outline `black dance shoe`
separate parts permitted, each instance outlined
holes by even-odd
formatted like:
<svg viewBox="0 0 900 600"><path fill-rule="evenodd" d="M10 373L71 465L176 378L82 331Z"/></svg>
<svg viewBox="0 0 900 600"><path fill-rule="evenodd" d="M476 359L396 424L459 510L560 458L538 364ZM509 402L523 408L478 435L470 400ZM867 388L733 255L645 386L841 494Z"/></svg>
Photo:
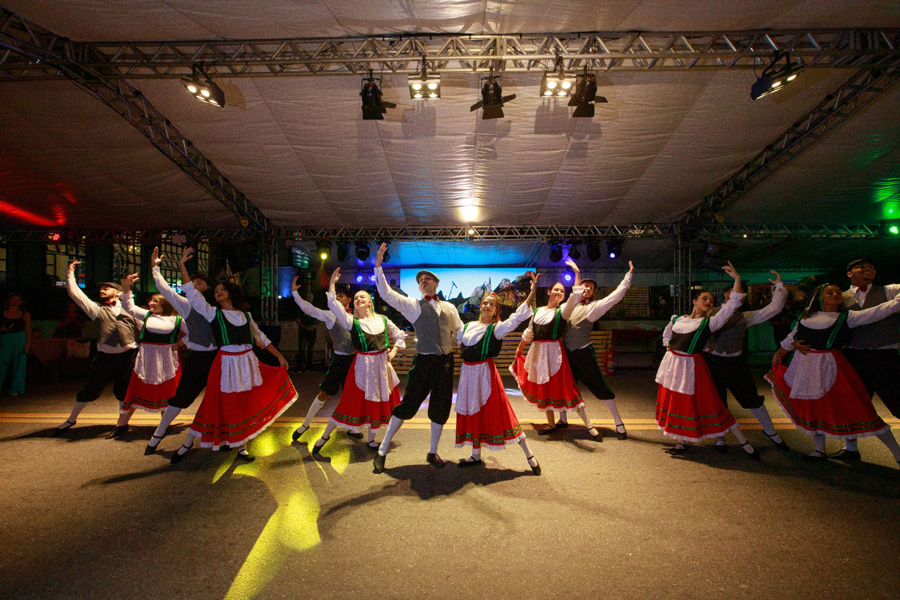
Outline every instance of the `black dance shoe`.
<svg viewBox="0 0 900 600"><path fill-rule="evenodd" d="M148 444L143 452L145 456L153 454L157 451L159 444L164 436L160 436L152 435L151 438L151 443L153 439L159 440L156 445Z"/></svg>
<svg viewBox="0 0 900 600"><path fill-rule="evenodd" d="M829 458L845 461L861 461L861 453L858 451L851 451L844 448L830 455L829 454Z"/></svg>
<svg viewBox="0 0 900 600"><path fill-rule="evenodd" d="M526 461L527 460L529 461L529 465L533 471L534 475L539 476L541 475L541 468L539 464L536 459L532 456L531 457L527 457ZM534 460L536 464L533 467L530 463L531 460Z"/></svg>
<svg viewBox="0 0 900 600"><path fill-rule="evenodd" d="M775 440L775 435L770 435L764 432L763 432L770 441L782 452L791 450L784 440L778 441Z"/></svg>
<svg viewBox="0 0 900 600"><path fill-rule="evenodd" d="M628 435L626 430L624 424L619 424L621 425L616 425L616 435L617 439L622 440L628 440ZM621 431L618 430L621 428Z"/></svg>
<svg viewBox="0 0 900 600"><path fill-rule="evenodd" d="M459 468L464 468L482 465L485 463L480 459L461 459L458 463Z"/></svg>
<svg viewBox="0 0 900 600"><path fill-rule="evenodd" d="M592 434L588 428L587 432L588 434L594 441L599 442L603 442L602 434L601 433L599 429L595 427L593 427L594 431L597 433L593 434Z"/></svg>
<svg viewBox="0 0 900 600"><path fill-rule="evenodd" d="M810 462L817 462L826 461L830 458L827 455L819 451L814 451L813 453L804 455L801 457L803 461Z"/></svg>
<svg viewBox="0 0 900 600"><path fill-rule="evenodd" d="M665 451L671 455L681 455L687 453L687 446L683 445L679 448L678 445L669 448Z"/></svg>
<svg viewBox="0 0 900 600"><path fill-rule="evenodd" d="M756 461L761 461L761 457L759 453L752 445L749 441L742 444L742 447L747 454L750 459ZM748 449L754 451L749 453Z"/></svg>
<svg viewBox="0 0 900 600"><path fill-rule="evenodd" d="M373 463L374 467L373 469L373 473L379 474L384 471L385 465L386 455L376 454Z"/></svg>
<svg viewBox="0 0 900 600"><path fill-rule="evenodd" d="M429 464L435 468L440 469L444 468L446 462L436 453L427 453L426 460Z"/></svg>
<svg viewBox="0 0 900 600"><path fill-rule="evenodd" d="M713 449L717 452L724 454L728 452L728 446L725 444L713 444Z"/></svg>
<svg viewBox="0 0 900 600"><path fill-rule="evenodd" d="M54 429L50 437L60 437L70 428L75 425L75 422L69 421L71 420L66 420L66 422L60 426Z"/></svg>
<svg viewBox="0 0 900 600"><path fill-rule="evenodd" d="M296 429L292 434L292 442L297 442L302 435L307 431L308 431L309 427L305 427L301 425L301 426Z"/></svg>
<svg viewBox="0 0 900 600"><path fill-rule="evenodd" d="M347 431L347 436L354 439L363 439L364 436L362 432L356 431L357 432Z"/></svg>
<svg viewBox="0 0 900 600"><path fill-rule="evenodd" d="M124 434L128 432L129 428L128 424L123 426L116 426L106 437L106 439L117 439L121 438Z"/></svg>
<svg viewBox="0 0 900 600"><path fill-rule="evenodd" d="M315 455L316 454L320 454L321 449L330 438L326 438L322 437L313 446L311 453Z"/></svg>
<svg viewBox="0 0 900 600"><path fill-rule="evenodd" d="M254 461L255 457L250 454L246 449L242 448L237 454L237 459L244 461L249 463Z"/></svg>
<svg viewBox="0 0 900 600"><path fill-rule="evenodd" d="M547 435L551 434L555 432L559 429L558 425L551 426L547 426L536 430L539 436Z"/></svg>
<svg viewBox="0 0 900 600"><path fill-rule="evenodd" d="M183 445L180 449L173 454L170 460L171 464L177 464L182 461L191 448ZM180 450L184 449L183 454Z"/></svg>

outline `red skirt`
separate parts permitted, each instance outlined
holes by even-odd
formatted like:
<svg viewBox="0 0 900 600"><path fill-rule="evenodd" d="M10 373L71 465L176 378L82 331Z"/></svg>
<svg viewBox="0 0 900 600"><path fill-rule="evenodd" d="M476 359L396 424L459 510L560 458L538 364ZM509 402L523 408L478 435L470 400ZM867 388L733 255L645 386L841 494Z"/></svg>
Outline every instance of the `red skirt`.
<svg viewBox="0 0 900 600"><path fill-rule="evenodd" d="M389 423L392 415L391 409L401 402L398 385L391 389L388 401L371 401L366 399L364 391L358 388L356 384L356 364L360 353L356 353L345 380L341 398L331 417L337 422L350 428L357 428L363 425L369 425L371 429L378 429L383 425Z"/></svg>
<svg viewBox="0 0 900 600"><path fill-rule="evenodd" d="M164 412L168 406L168 400L174 397L182 374L181 364L179 363L175 376L171 379L158 384L145 384L136 373L132 372L126 396L121 405L120 412L125 413L137 408L152 412Z"/></svg>
<svg viewBox="0 0 900 600"><path fill-rule="evenodd" d="M840 439L874 436L889 431L890 427L877 414L862 382L858 375L840 352L831 351L837 365L837 372L834 384L823 397L816 399L799 399L791 398L791 388L786 382L784 377L787 367L780 365L767 373L766 378L772 387L775 398L796 427L811 434L821 434Z"/></svg>
<svg viewBox="0 0 900 600"><path fill-rule="evenodd" d="M222 446L241 446L261 433L297 399L297 393L285 369L259 363L262 384L246 391L226 393L221 391L222 355L235 355L244 353L231 353L220 350L215 358L208 377L206 390L191 427L191 432L201 437L201 447L217 450Z"/></svg>
<svg viewBox="0 0 900 600"><path fill-rule="evenodd" d="M491 373L491 392L489 398L478 413L467 415L457 414L456 427L456 447L461 447L467 444L479 449L483 445L493 450L503 450L507 444L516 443L525 437L518 420L511 406L507 396L500 376L491 358L487 360Z"/></svg>
<svg viewBox="0 0 900 600"><path fill-rule="evenodd" d="M660 385L658 389L656 412L656 419L658 426L665 435L680 441L689 441L696 442L706 438L720 437L733 428L737 427L737 423L718 395L709 370L700 354L691 355L694 371L694 394L685 394L670 390Z"/></svg>
<svg viewBox="0 0 900 600"><path fill-rule="evenodd" d="M533 343L558 344L561 355L561 365L559 369L546 383L540 384L528 380L528 373L524 365L526 357L518 356L509 368L516 379L525 399L534 404L540 409L550 409L560 411L572 411L584 405L580 392L575 381L564 349L562 340L537 340Z"/></svg>

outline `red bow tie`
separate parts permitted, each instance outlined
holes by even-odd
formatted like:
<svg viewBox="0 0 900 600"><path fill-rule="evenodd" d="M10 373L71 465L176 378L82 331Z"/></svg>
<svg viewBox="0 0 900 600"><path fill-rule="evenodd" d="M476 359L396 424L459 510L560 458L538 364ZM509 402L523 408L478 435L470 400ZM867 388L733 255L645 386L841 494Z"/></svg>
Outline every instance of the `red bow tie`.
<svg viewBox="0 0 900 600"><path fill-rule="evenodd" d="M579 303L581 305L585 305L590 302L591 299L587 298L582 298Z"/></svg>
<svg viewBox="0 0 900 600"><path fill-rule="evenodd" d="M858 290L862 292L866 293L868 289L868 285L867 284L865 285L858 286Z"/></svg>
<svg viewBox="0 0 900 600"><path fill-rule="evenodd" d="M352 314L353 314L353 310L349 308L347 308L345 309L347 313Z"/></svg>
<svg viewBox="0 0 900 600"><path fill-rule="evenodd" d="M423 297L425 301L430 301L434 300L435 301L439 301L439 296L437 295L424 295Z"/></svg>

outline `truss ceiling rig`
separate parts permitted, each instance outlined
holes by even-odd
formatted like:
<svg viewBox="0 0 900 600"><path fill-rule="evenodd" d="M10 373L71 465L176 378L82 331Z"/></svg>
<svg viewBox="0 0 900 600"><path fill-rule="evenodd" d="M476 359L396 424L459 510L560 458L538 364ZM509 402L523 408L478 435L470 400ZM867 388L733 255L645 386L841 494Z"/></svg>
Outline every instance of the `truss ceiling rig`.
<svg viewBox="0 0 900 600"><path fill-rule="evenodd" d="M64 47L69 59L110 79L179 78L190 75L193 63L202 63L218 76L296 76L361 74L370 70L409 74L419 73L423 54L436 70L444 73L486 71L524 72L551 68L559 56L568 70L586 67L595 71L670 71L748 68L765 66L776 52L788 51L807 68L871 68L892 60L900 53L900 29L798 29L707 32L589 32L501 35L407 34L368 37L120 42L76 42L57 37L55 44ZM65 77L55 65L8 52L0 54L0 75L7 80L38 80ZM32 37L27 21L0 8L0 32L22 38Z"/></svg>

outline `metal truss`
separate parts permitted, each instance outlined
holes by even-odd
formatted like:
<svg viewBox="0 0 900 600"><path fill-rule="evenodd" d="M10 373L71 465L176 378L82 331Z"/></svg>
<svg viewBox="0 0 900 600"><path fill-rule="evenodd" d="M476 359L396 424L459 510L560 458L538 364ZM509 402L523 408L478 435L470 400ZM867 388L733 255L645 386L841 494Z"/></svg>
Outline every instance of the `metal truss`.
<svg viewBox="0 0 900 600"><path fill-rule="evenodd" d="M360 74L370 70L410 74L418 73L423 55L440 72L506 71L523 72L552 68L560 56L566 69L590 68L596 71L653 71L752 68L768 64L775 53L785 51L808 67L851 68L873 67L892 60L900 47L900 29L813 29L704 32L588 32L499 35L405 34L363 37L125 42L74 42L33 32L34 26L10 12L0 9L0 31L13 31L17 37L40 37L42 42L65 47L68 58L108 78L179 78L190 74L192 63L203 63L217 76L333 75ZM7 52L0 55L0 73L10 80L52 79L66 76L57 66Z"/></svg>
<svg viewBox="0 0 900 600"><path fill-rule="evenodd" d="M126 119L160 151L201 187L240 218L241 225L264 233L270 231L271 225L264 215L167 119L135 88L123 79L109 79L106 75L107 70L97 70L82 64L78 58L79 51L76 44L0 8L0 63L14 57L38 65L40 70L54 73L71 81Z"/></svg>
<svg viewBox="0 0 900 600"><path fill-rule="evenodd" d="M800 239L809 239L824 238L833 239L870 238L884 237L887 224L863 224L834 226L828 225L790 224L761 224L757 225L739 224L702 224L692 231L700 237L721 237L756 239L781 239L785 238Z"/></svg>
<svg viewBox="0 0 900 600"><path fill-rule="evenodd" d="M675 224L634 224L630 225L587 226L487 226L473 225L469 226L374 228L309 228L287 229L289 239L310 241L317 240L416 241L540 241L597 238L671 237L675 232Z"/></svg>
<svg viewBox="0 0 900 600"><path fill-rule="evenodd" d="M269 238L260 245L260 274L261 322L266 325L276 325L278 320L277 307L278 292L277 288L278 270L276 240Z"/></svg>
<svg viewBox="0 0 900 600"><path fill-rule="evenodd" d="M685 230L690 230L714 220L722 210L791 161L872 101L880 96L900 79L900 57L878 68L861 70L855 74L742 167L697 206L688 211L680 223Z"/></svg>
<svg viewBox="0 0 900 600"><path fill-rule="evenodd" d="M170 230L144 230L140 231L126 230L14 230L4 231L0 228L0 243L48 243L89 244L154 244L163 241L170 241L174 235L182 234L190 241L199 241L225 243L240 243L259 240L260 234L253 229L192 229ZM53 236L59 236L55 240Z"/></svg>

